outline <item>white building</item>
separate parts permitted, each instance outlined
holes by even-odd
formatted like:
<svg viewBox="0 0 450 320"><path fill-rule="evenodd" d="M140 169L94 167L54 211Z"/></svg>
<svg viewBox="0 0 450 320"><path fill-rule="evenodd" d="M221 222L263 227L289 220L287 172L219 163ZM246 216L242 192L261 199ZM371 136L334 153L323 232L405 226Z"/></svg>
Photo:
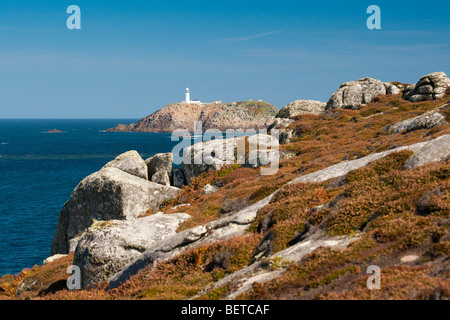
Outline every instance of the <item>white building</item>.
<svg viewBox="0 0 450 320"><path fill-rule="evenodd" d="M192 100L190 99L190 95L189 88L186 88L185 99L185 101L184 102L188 104L201 104L201 101L199 100Z"/></svg>

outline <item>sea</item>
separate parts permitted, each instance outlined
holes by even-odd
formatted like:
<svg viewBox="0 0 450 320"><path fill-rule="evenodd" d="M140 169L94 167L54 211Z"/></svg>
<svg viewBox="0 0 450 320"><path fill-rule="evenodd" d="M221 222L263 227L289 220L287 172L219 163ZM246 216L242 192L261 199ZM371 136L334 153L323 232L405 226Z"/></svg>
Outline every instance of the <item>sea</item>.
<svg viewBox="0 0 450 320"><path fill-rule="evenodd" d="M44 259L50 256L50 247L56 228L60 211L74 189L82 179L98 170L121 153L131 150L137 150L144 159L158 153L171 152L177 141L171 141L171 133L143 133L105 132L104 130L115 126L120 123L133 123L139 119L97 119L83 120L0 119L0 277L5 274L16 274L25 268L30 268L37 264L41 265ZM62 131L61 133L47 133L54 129Z"/></svg>

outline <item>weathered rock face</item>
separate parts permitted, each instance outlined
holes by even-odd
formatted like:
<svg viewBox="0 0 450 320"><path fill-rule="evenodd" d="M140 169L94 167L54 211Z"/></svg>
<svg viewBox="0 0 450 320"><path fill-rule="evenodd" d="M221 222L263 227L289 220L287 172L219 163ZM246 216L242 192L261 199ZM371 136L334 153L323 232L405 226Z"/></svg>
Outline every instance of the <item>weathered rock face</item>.
<svg viewBox="0 0 450 320"><path fill-rule="evenodd" d="M117 157L105 165L104 168L114 167L132 175L139 177L143 179L148 179L147 166L137 151L132 150L122 154Z"/></svg>
<svg viewBox="0 0 450 320"><path fill-rule="evenodd" d="M273 130L278 130L279 134L279 142L280 144L284 144L289 143L294 136L294 134L293 130L288 128L291 124L295 122L295 121L290 119L284 118L275 118L274 122L272 124L268 129L269 133L273 133Z"/></svg>
<svg viewBox="0 0 450 320"><path fill-rule="evenodd" d="M172 175L171 180L172 180L172 184L174 187L181 188L186 185L186 181L183 170L181 168L177 167L173 167Z"/></svg>
<svg viewBox="0 0 450 320"><path fill-rule="evenodd" d="M309 100L297 100L287 105L281 109L276 116L276 118L285 118L289 119L301 114L306 114L310 113L315 114L321 114L325 109L327 104L319 101Z"/></svg>
<svg viewBox="0 0 450 320"><path fill-rule="evenodd" d="M121 125L106 131L150 132L172 132L178 129L183 129L193 133L195 121L202 121L204 130L213 129L218 129L222 131L229 129L254 129L267 128L273 121L274 117L278 110L274 105L261 101L245 101L241 102L236 102L216 104L210 103L199 105L195 104L177 103L171 104L166 106L147 117L142 119L137 124Z"/></svg>
<svg viewBox="0 0 450 320"><path fill-rule="evenodd" d="M151 181L165 186L170 186L170 180L167 171L158 171L152 176Z"/></svg>
<svg viewBox="0 0 450 320"><path fill-rule="evenodd" d="M342 84L339 89L335 92L327 103L326 110L343 108L346 109L359 109L363 105L372 102L373 98L378 95L384 95L387 93L384 83L378 80L370 78L365 78L355 81L347 82Z"/></svg>
<svg viewBox="0 0 450 320"><path fill-rule="evenodd" d="M73 192L70 199L64 206L60 214L57 227L51 248L52 255L59 253L63 254L69 252L69 240L73 238L80 233L93 224L95 220L99 221L118 220L128 220L133 219L144 213L149 209L153 211L157 211L160 205L164 200L175 197L180 190L176 188L163 186L129 174L119 169L112 167L107 167L85 178L76 188Z"/></svg>
<svg viewBox="0 0 450 320"><path fill-rule="evenodd" d="M81 268L82 282L82 287L86 287L105 280L117 272L128 263L140 256L143 252L155 244L175 234L179 224L191 217L184 213L168 214L159 213L146 217L128 221L123 221L115 220L98 222L91 226L79 239L74 258L74 264Z"/></svg>
<svg viewBox="0 0 450 320"><path fill-rule="evenodd" d="M169 176L172 170L173 160L173 154L171 153L159 153L150 158L148 158L145 162L147 166L148 170L148 176L151 180L154 174L155 174L160 171L165 171Z"/></svg>
<svg viewBox="0 0 450 320"><path fill-rule="evenodd" d="M450 86L450 80L444 72L435 72L421 77L415 86L411 86L404 94L403 98L412 102L426 101L440 99L444 97L446 91Z"/></svg>
<svg viewBox="0 0 450 320"><path fill-rule="evenodd" d="M445 160L450 154L450 135L444 135L430 141L417 143L407 146L400 147L390 150L378 153L374 153L358 159L349 161L344 161L330 167L302 176L291 181L290 183L309 183L322 182L334 178L340 177L345 175L351 171L361 168L376 160L383 158L392 153L407 150L413 151L414 155L409 159L405 165L405 169L415 168L433 162Z"/></svg>
<svg viewBox="0 0 450 320"><path fill-rule="evenodd" d="M417 130L424 129L430 129L437 126L447 124L445 117L441 114L435 111L431 111L419 116L405 120L393 125L383 128L383 130L387 132L391 132L391 134L395 134L404 131L406 133Z"/></svg>
<svg viewBox="0 0 450 320"><path fill-rule="evenodd" d="M386 89L386 94L391 95L396 95L402 93L402 89L399 87L391 83L384 83L384 85Z"/></svg>
<svg viewBox="0 0 450 320"><path fill-rule="evenodd" d="M405 169L412 169L434 162L443 161L450 156L450 135L443 135L427 143L421 148L409 159L405 165Z"/></svg>

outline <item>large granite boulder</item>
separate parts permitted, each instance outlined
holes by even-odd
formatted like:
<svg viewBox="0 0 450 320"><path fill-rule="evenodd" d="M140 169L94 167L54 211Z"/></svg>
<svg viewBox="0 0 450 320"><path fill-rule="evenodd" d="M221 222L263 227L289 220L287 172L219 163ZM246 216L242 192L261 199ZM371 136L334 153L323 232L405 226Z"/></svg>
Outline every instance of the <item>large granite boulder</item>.
<svg viewBox="0 0 450 320"><path fill-rule="evenodd" d="M415 85L408 88L405 92L403 98L412 102L426 101L431 100L435 100L443 98L445 95L446 90L450 87L450 80L444 72L435 72L421 77L419 81Z"/></svg>
<svg viewBox="0 0 450 320"><path fill-rule="evenodd" d="M111 168L109 167L117 168L125 172L143 179L148 179L147 165L146 164L137 151L132 150L124 153L120 155L105 165L104 168Z"/></svg>
<svg viewBox="0 0 450 320"><path fill-rule="evenodd" d="M383 95L387 94L386 87L384 83L379 80L371 78L365 78L360 80L343 83L337 91L331 97L326 106L326 110L343 108L344 109L360 109L364 105L369 103L378 95Z"/></svg>
<svg viewBox="0 0 450 320"><path fill-rule="evenodd" d="M187 220L190 216L184 213L166 214L158 213L153 215L129 221L119 220L104 221L96 223L86 230L78 240L74 258L74 264L80 267L81 271L83 288L105 280L117 272L128 263L138 258L141 254L152 246L167 238L176 234L176 230L181 222Z"/></svg>
<svg viewBox="0 0 450 320"><path fill-rule="evenodd" d="M82 180L72 193L71 197L64 206L60 214L56 231L51 247L51 255L59 253L64 254L69 252L69 241L80 233L84 231L96 221L121 220L127 220L134 219L145 212L149 209L156 212L164 200L176 197L179 191L178 188L164 186L135 176L113 167L106 167Z"/></svg>
<svg viewBox="0 0 450 320"><path fill-rule="evenodd" d="M325 109L327 104L319 101L309 100L298 100L288 104L281 109L276 116L276 118L285 118L289 119L301 114L321 114Z"/></svg>
<svg viewBox="0 0 450 320"><path fill-rule="evenodd" d="M158 153L160 154L156 154L152 157L145 160L146 165L147 163L148 172L148 176L150 181L154 174L160 171L166 171L169 176L172 170L173 160L173 154L171 153Z"/></svg>

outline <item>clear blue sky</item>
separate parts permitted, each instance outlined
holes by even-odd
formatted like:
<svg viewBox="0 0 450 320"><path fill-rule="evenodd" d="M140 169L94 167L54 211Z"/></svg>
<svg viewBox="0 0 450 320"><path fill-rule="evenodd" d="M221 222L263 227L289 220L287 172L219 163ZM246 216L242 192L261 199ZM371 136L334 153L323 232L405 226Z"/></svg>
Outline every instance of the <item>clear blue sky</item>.
<svg viewBox="0 0 450 320"><path fill-rule="evenodd" d="M251 99L263 99L279 107L298 99L310 99L326 101L341 83L369 76L385 81L416 82L420 76L436 71L450 72L450 0L425 1L387 1L372 0L338 1L263 1L228 0L223 1L79 0L30 1L2 0L0 4L0 118L140 118L148 115L166 104L183 100L185 86L191 87L191 97L206 101L237 101ZM377 4L382 10L382 30L367 30L367 6ZM67 30L67 7L74 4L81 8L82 30Z"/></svg>

